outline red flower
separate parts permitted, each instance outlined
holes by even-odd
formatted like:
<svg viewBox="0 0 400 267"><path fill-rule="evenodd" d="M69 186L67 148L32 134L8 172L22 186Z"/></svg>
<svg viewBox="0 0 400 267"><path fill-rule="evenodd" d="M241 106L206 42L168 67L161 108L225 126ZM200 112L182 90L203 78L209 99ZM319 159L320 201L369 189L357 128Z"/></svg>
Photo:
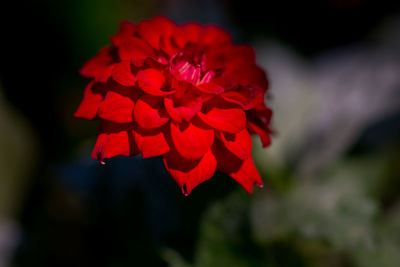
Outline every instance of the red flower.
<svg viewBox="0 0 400 267"><path fill-rule="evenodd" d="M193 23L178 26L164 17L156 17L136 25L123 21L119 32L110 38L112 45L103 49L82 67L81 74L86 77L93 78L85 90L82 102L75 113L76 117L100 120L100 130L92 156L104 163L103 159L120 155L131 156L140 153L144 158L163 155L165 167L181 188L184 194L188 195L194 187L212 177L217 168L229 175L251 193L254 185L262 186L262 181L255 167L251 156L252 142L250 133L259 134L264 147L269 145L271 132L269 126L272 112L264 103L264 97L268 84L265 72L256 65L254 51L250 46L233 46L230 34L215 26L203 26Z"/></svg>

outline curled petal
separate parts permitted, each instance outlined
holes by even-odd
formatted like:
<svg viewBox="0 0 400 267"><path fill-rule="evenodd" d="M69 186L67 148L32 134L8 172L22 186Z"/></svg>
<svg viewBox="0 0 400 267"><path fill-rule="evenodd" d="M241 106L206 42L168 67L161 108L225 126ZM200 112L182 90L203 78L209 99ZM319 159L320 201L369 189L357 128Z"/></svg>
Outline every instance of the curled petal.
<svg viewBox="0 0 400 267"><path fill-rule="evenodd" d="M126 60L119 63L115 64L111 74L112 78L117 82L122 85L127 86L134 86L136 82L136 78L133 74L131 69L131 65L130 61Z"/></svg>
<svg viewBox="0 0 400 267"><path fill-rule="evenodd" d="M163 125L169 121L168 115L163 106L162 98L154 96L149 95L145 95L139 99L136 104L134 111L134 116L135 120L142 128L147 129L155 128L159 127Z"/></svg>
<svg viewBox="0 0 400 267"><path fill-rule="evenodd" d="M198 115L205 123L216 129L227 132L236 133L241 131L245 127L246 123L246 116L244 112L241 108L236 105L224 101L216 100L217 101L210 100L214 103L209 103L207 108L203 111L199 112Z"/></svg>
<svg viewBox="0 0 400 267"><path fill-rule="evenodd" d="M96 116L98 108L104 97L105 91L106 89L104 84L102 83L96 83L93 81L89 83L85 89L83 99L78 107L78 108L74 114L75 117L87 119L91 120Z"/></svg>
<svg viewBox="0 0 400 267"><path fill-rule="evenodd" d="M251 156L252 144L252 140L250 135L246 128L244 129L238 133L234 134L230 133L219 132L217 136L224 144L227 149L236 156L241 159L245 159L250 156Z"/></svg>
<svg viewBox="0 0 400 267"><path fill-rule="evenodd" d="M172 93L175 91L167 91L161 90L163 85L165 81L165 76L159 71L155 69L150 68L150 69L143 70L138 72L137 76L139 87L145 92L152 95L159 96L164 96Z"/></svg>
<svg viewBox="0 0 400 267"><path fill-rule="evenodd" d="M265 147L269 146L271 144L270 131L267 131L262 128L258 126L254 123L252 122L248 122L247 127L248 128L250 132L255 133L259 136L262 143L262 146Z"/></svg>
<svg viewBox="0 0 400 267"><path fill-rule="evenodd" d="M229 91L220 95L225 100L231 103L237 104L243 108L247 105L249 101L248 101L244 95L236 91Z"/></svg>
<svg viewBox="0 0 400 267"><path fill-rule="evenodd" d="M171 151L164 156L164 163L167 170L180 187L184 195L188 196L191 192L196 186L212 177L215 171L217 164L216 160L213 154L210 149L201 159L195 160L191 160L183 158L176 150L171 149Z"/></svg>
<svg viewBox="0 0 400 267"><path fill-rule="evenodd" d="M133 121L133 117L134 103L131 98L124 96L112 91L108 91L104 100L99 106L98 110L98 114L100 118L118 123L128 123Z"/></svg>
<svg viewBox="0 0 400 267"><path fill-rule="evenodd" d="M224 90L224 88L214 83L210 83L205 83L197 85L196 88L205 93L214 94L219 94L223 92Z"/></svg>
<svg viewBox="0 0 400 267"><path fill-rule="evenodd" d="M248 193L253 193L253 186L256 185L262 188L263 183L259 174L254 164L252 157L248 157L243 160L238 158L224 147L224 145L220 142L215 142L212 150L217 160L218 164L218 169L223 172L227 174L237 181Z"/></svg>
<svg viewBox="0 0 400 267"><path fill-rule="evenodd" d="M263 146L264 147L265 147L269 145L271 141L270 139L270 135L272 132L269 125L272 117L272 110L263 104L263 103L258 106L257 107L246 112L247 118L248 118L248 122L247 127L251 133L255 133L259 135L261 139Z"/></svg>
<svg viewBox="0 0 400 267"><path fill-rule="evenodd" d="M162 155L168 152L170 148L166 140L164 131L167 131L166 127L155 129L144 129L140 127L135 127L134 137L135 141L138 148L141 153L143 158L145 158Z"/></svg>
<svg viewBox="0 0 400 267"><path fill-rule="evenodd" d="M214 140L214 130L200 125L196 125L193 123L189 123L177 124L171 121L170 128L172 140L175 146L178 153L183 157L189 159L197 159L201 157L210 149L212 144Z"/></svg>
<svg viewBox="0 0 400 267"><path fill-rule="evenodd" d="M103 163L103 159L107 158L111 158L117 156L132 156L137 154L138 150L134 141L132 129L131 125L127 124L118 124L106 121L101 121L99 130L99 134L94 148L92 152L92 158L99 160Z"/></svg>
<svg viewBox="0 0 400 267"><path fill-rule="evenodd" d="M164 99L164 105L168 113L174 121L178 122L179 123L184 121L190 121L201 109L202 105L202 101L200 97L197 97L189 100L181 106L175 106L174 100L171 98L167 97L165 98Z"/></svg>

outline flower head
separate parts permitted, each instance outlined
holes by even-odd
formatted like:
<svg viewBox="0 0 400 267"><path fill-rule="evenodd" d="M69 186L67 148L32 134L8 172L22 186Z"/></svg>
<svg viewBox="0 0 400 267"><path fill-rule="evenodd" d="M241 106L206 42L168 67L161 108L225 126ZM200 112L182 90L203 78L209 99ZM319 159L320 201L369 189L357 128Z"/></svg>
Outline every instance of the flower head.
<svg viewBox="0 0 400 267"><path fill-rule="evenodd" d="M259 134L264 147L269 145L271 132L269 126L272 112L264 103L264 97L268 84L265 72L256 65L254 50L249 46L233 45L230 34L216 26L204 26L194 23L176 25L165 17L159 16L135 25L125 21L121 23L120 31L110 38L112 45L104 48L81 68L81 75L93 79L86 87L82 101L75 113L76 117L100 120L100 129L92 156L104 163L104 159L120 155L131 156L140 153L144 158L163 155L165 167L181 188L184 194L188 195L194 187L212 177L216 169L228 174L251 193L254 185L262 186L262 181L255 167L251 156L252 142L250 133Z"/></svg>

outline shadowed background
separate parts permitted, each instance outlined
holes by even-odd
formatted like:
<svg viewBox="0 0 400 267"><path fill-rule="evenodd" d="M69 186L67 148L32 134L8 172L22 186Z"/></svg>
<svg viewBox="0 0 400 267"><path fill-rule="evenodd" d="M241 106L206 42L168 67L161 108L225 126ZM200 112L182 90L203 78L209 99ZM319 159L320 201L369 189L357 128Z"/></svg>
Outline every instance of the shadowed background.
<svg viewBox="0 0 400 267"><path fill-rule="evenodd" d="M176 0L116 0L79 0L61 1L40 0L1 3L0 122L0 266L275 266L400 266L400 230L400 8L391 2L366 0L289 1L223 0L190 1ZM192 21L217 24L231 32L236 44L252 44L256 50L258 63L267 70L271 85L267 102L274 110L273 127L276 133L271 147L263 150L258 139L253 139L253 156L266 186L249 195L229 177L217 173L214 178L197 187L189 197L185 197L165 170L160 158L143 159L139 157L110 159L105 167L90 158L90 153L96 138L97 122L79 120L72 116L81 99L87 80L80 77L78 71L82 64L109 42L109 37L117 31L121 20L127 19L135 23L162 13L178 23Z"/></svg>

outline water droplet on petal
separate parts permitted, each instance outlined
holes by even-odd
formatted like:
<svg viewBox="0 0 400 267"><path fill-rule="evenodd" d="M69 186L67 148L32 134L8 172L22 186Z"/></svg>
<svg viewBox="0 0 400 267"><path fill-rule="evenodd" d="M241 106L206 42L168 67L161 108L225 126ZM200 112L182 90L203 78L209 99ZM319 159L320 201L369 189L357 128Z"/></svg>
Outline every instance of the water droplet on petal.
<svg viewBox="0 0 400 267"><path fill-rule="evenodd" d="M186 184L183 184L182 189L182 191L185 196L188 196L189 194L187 191L187 189Z"/></svg>

